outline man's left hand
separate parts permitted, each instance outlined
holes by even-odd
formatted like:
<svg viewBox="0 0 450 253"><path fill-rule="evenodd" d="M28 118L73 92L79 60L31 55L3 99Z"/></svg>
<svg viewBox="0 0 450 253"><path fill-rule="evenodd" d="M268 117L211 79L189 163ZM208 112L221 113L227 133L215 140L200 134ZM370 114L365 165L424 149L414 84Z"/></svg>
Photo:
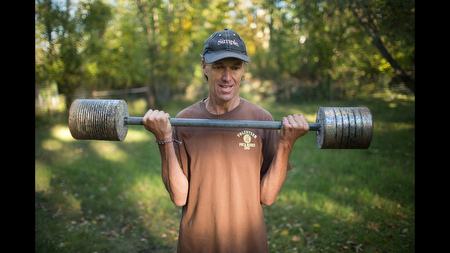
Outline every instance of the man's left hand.
<svg viewBox="0 0 450 253"><path fill-rule="evenodd" d="M298 138L306 134L309 130L309 124L304 116L301 113L297 115L296 114L287 116L288 117L283 117L282 122L282 126L280 136L280 140L281 142L285 142L290 144L293 145Z"/></svg>

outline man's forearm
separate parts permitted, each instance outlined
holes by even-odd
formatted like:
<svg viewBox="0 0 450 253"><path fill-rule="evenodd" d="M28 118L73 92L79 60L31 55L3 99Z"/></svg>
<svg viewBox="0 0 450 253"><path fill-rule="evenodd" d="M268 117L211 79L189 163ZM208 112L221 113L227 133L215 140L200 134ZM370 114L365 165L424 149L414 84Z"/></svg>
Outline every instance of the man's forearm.
<svg viewBox="0 0 450 253"><path fill-rule="evenodd" d="M161 170L162 178L167 190L169 193L172 201L178 206L183 206L186 204L189 186L187 178L183 172L178 162L177 158L175 154L174 148L172 143L169 144L159 145L159 149L161 154Z"/></svg>
<svg viewBox="0 0 450 253"><path fill-rule="evenodd" d="M292 145L280 142L278 146L277 151L268 170L261 181L260 192L261 190L261 203L268 206L274 203L277 198L279 192L285 180L288 164L289 157L292 150Z"/></svg>

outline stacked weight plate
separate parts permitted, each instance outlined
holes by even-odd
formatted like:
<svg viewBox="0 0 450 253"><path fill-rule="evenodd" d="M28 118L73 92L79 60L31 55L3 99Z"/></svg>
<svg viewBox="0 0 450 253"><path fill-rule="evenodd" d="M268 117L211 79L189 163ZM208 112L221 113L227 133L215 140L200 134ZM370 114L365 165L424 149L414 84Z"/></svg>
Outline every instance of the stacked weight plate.
<svg viewBox="0 0 450 253"><path fill-rule="evenodd" d="M372 139L373 127L372 115L367 107L320 107L317 113L316 122L321 124L321 128L316 133L317 146L321 149L367 149L370 145Z"/></svg>

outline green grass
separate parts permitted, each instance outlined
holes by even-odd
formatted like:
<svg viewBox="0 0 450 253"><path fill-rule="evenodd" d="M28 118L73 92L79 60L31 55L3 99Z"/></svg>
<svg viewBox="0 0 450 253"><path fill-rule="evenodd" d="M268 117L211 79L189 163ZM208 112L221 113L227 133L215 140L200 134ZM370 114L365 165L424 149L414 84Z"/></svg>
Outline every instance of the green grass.
<svg viewBox="0 0 450 253"><path fill-rule="evenodd" d="M318 150L313 131L297 141L290 159L293 169L288 176L276 202L271 206L264 208L270 252L415 252L415 103L413 97L401 96L379 96L374 98L306 104L261 104L278 120L287 114L303 112L311 123L319 106L366 106L371 109L374 120L374 138L368 150ZM174 252L176 248L181 210L171 202L160 177L160 158L157 146L152 135L141 126L131 126L125 142L91 141L77 141L72 139L67 127L66 117L58 123L46 124L37 120L35 137L35 252ZM131 116L143 115L148 107L144 100L127 100ZM171 103L163 108L173 116L190 103Z"/></svg>

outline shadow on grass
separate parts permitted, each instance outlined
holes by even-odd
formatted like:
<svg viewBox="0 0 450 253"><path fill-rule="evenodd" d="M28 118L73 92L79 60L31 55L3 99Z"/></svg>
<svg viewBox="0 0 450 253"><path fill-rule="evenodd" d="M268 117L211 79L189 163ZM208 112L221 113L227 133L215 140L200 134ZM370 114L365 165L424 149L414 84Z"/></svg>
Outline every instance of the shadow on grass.
<svg viewBox="0 0 450 253"><path fill-rule="evenodd" d="M370 148L366 150L319 150L315 143L315 133L309 133L297 141L290 158L293 170L288 172L286 181L274 205L264 208L271 252L339 252L344 251L355 252L415 252L415 149L414 102L394 99L388 103L381 98L371 100L334 102L331 106L367 106L371 109L374 120L374 136ZM310 115L319 105L283 105L294 111L301 112ZM314 122L314 115L307 119ZM321 106L330 106L322 102Z"/></svg>
<svg viewBox="0 0 450 253"><path fill-rule="evenodd" d="M68 129L65 123L48 126L43 125L36 129L35 150L35 247L36 252L170 252L176 251L179 218L182 211L171 202L162 182L159 169L160 159L158 149L151 135L143 128L137 127L130 128L125 142L92 141L79 141L73 140Z"/></svg>
<svg viewBox="0 0 450 253"><path fill-rule="evenodd" d="M271 252L363 252L413 252L415 244L415 196L414 159L415 153L414 100L376 98L370 100L336 101L331 104L324 102L301 104L263 105L278 121L285 115L303 112L310 122L315 121L315 114L319 106L368 106L373 114L375 125L373 142L368 150L319 150L316 145L315 134L311 132L296 142L290 160L294 169L289 173L276 203L264 209ZM141 126L131 126L124 142L90 141L73 141L64 119L59 124L41 125L36 129L35 152L35 252L176 252L176 247L181 210L171 202L160 177L160 156L152 135ZM127 101L132 116L144 115L147 106L143 100ZM162 109L170 112L173 117L186 106L173 103Z"/></svg>

